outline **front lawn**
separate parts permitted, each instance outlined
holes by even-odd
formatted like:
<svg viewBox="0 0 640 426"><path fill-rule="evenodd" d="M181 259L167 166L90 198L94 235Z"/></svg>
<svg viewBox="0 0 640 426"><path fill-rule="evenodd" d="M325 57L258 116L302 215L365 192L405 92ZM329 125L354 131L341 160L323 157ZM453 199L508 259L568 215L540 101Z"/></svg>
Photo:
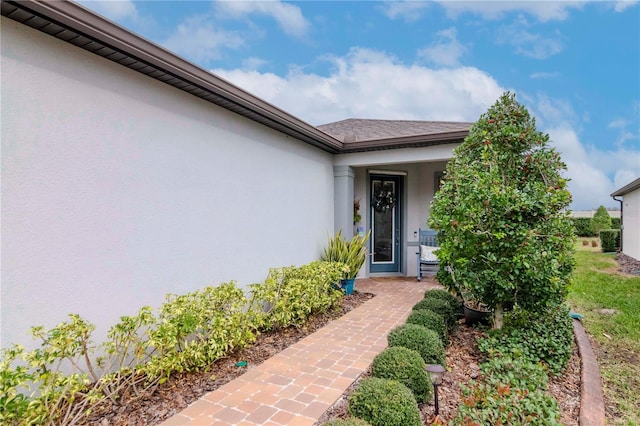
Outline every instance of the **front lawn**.
<svg viewBox="0 0 640 426"><path fill-rule="evenodd" d="M575 257L577 263L568 301L573 310L584 315L583 323L592 340L602 373L606 405L606 415L608 423L619 425L640 425L640 399L637 392L640 387L640 277L627 276L618 272L614 255L591 251L591 246L586 246L584 251L581 246Z"/></svg>

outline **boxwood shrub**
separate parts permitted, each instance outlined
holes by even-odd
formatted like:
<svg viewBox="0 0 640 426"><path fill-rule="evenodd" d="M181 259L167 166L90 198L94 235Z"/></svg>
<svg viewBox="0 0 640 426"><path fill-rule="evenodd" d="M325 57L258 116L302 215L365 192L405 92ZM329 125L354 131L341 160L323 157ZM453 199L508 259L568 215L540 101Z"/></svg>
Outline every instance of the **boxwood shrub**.
<svg viewBox="0 0 640 426"><path fill-rule="evenodd" d="M448 301L442 299L432 298L428 297L420 301L413 306L412 310L424 310L422 309L430 310L439 314L442 316L449 331L455 330L457 326L457 308L452 306Z"/></svg>
<svg viewBox="0 0 640 426"><path fill-rule="evenodd" d="M429 376L425 369L426 365L420 354L413 350L400 346L395 347L389 347L375 357L372 366L372 376L374 377L397 380L409 388L413 393L418 403L422 403L431 399L433 387Z"/></svg>
<svg viewBox="0 0 640 426"><path fill-rule="evenodd" d="M438 333L444 345L448 345L449 341L448 331L443 316L430 310L422 309L411 311L405 323L422 325L423 326Z"/></svg>
<svg viewBox="0 0 640 426"><path fill-rule="evenodd" d="M600 238L602 251L606 253L609 252L617 252L620 247L620 230L616 229L604 229L600 231L599 236Z"/></svg>
<svg viewBox="0 0 640 426"><path fill-rule="evenodd" d="M427 290L424 295L424 299L431 298L445 300L455 309L458 314L462 315L463 311L463 305L462 301L457 297L451 293L443 289L434 289L432 290Z"/></svg>
<svg viewBox="0 0 640 426"><path fill-rule="evenodd" d="M421 426L422 422L416 400L412 392L403 384L395 380L378 378L369 378L362 381L348 399L348 411L350 415L363 419L373 426L388 426L392 425L413 426Z"/></svg>
<svg viewBox="0 0 640 426"><path fill-rule="evenodd" d="M389 347L400 346L417 351L427 364L438 364L445 365L446 356L442 341L436 332L420 325L414 324L403 324L391 330L387 337Z"/></svg>
<svg viewBox="0 0 640 426"><path fill-rule="evenodd" d="M478 340L478 347L484 353L490 356L498 353L503 354L512 354L517 357L522 356L525 360L535 364L541 362L552 374L559 375L565 370L572 352L573 336L573 324L566 305L552 305L539 312L532 312L517 308L505 315L504 327L499 330L491 330L488 337Z"/></svg>
<svg viewBox="0 0 640 426"><path fill-rule="evenodd" d="M346 419L338 419L323 423L323 426L371 426L367 421L354 417L350 417Z"/></svg>

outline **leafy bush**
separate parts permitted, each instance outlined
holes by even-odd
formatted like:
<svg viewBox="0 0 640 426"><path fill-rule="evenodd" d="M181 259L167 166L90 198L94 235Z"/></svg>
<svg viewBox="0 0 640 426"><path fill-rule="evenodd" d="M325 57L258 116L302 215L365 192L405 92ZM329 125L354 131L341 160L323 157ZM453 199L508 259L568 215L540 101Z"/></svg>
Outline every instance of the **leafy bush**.
<svg viewBox="0 0 640 426"><path fill-rule="evenodd" d="M421 356L425 363L430 364L438 364L445 365L445 352L442 341L436 332L416 324L403 324L391 330L387 337L389 347L400 346L417 351Z"/></svg>
<svg viewBox="0 0 640 426"><path fill-rule="evenodd" d="M416 400L411 391L403 384L395 380L376 378L369 378L362 381L359 386L350 396L348 402L348 411L350 415L366 420L373 426L401 425L406 426L421 426L422 422Z"/></svg>
<svg viewBox="0 0 640 426"><path fill-rule="evenodd" d="M584 217L586 218L579 217L581 218L573 218L571 219L573 223L575 230L575 234L580 237L593 237L597 235L593 231L591 227L591 218Z"/></svg>
<svg viewBox="0 0 640 426"><path fill-rule="evenodd" d="M614 229L605 229L600 231L601 248L603 252L617 252L620 247L620 230Z"/></svg>
<svg viewBox="0 0 640 426"><path fill-rule="evenodd" d="M462 300L452 294L448 291L440 289L434 289L432 290L427 290L424 295L424 299L431 298L445 300L455 309L457 314L462 314L463 310L463 305Z"/></svg>
<svg viewBox="0 0 640 426"><path fill-rule="evenodd" d="M447 164L444 180L432 203L428 226L438 231L440 269L436 279L448 289L490 307L494 316L493 323L495 328L501 328L504 309L510 304L518 304L529 309L541 308L550 303L561 303L566 295L568 279L573 269L573 226L566 209L572 200L562 173L566 168L559 155L549 144L549 135L536 130L535 120L523 105L516 102L514 94L507 92L473 125L463 143L454 150L453 158Z"/></svg>
<svg viewBox="0 0 640 426"><path fill-rule="evenodd" d="M291 325L300 325L313 313L322 312L336 305L343 295L332 286L343 277L345 266L339 263L318 261L298 267L288 267L271 269L265 282L251 285L252 297L252 304L265 302L269 307L262 316L264 328L285 327Z"/></svg>
<svg viewBox="0 0 640 426"><path fill-rule="evenodd" d="M500 384L496 385L480 382L469 387L462 385L463 394L462 402L459 406L457 415L450 424L455 425L523 425L560 426L560 410L556 401L542 390L531 391Z"/></svg>
<svg viewBox="0 0 640 426"><path fill-rule="evenodd" d="M340 229L334 237L330 237L327 247L325 248L321 257L321 261L341 263L347 266L343 278L348 279L352 279L356 277L360 270L366 259L366 241L368 240L370 232L366 236L362 237L355 235L350 241L343 238Z"/></svg>
<svg viewBox="0 0 640 426"><path fill-rule="evenodd" d="M487 383L495 385L501 384L508 385L513 388L526 389L530 391L534 391L540 389L546 389L548 382L548 376L541 364L534 364L521 357L504 356L497 354L491 358L480 366L482 372L484 376L483 378Z"/></svg>
<svg viewBox="0 0 640 426"><path fill-rule="evenodd" d="M413 350L399 346L388 348L376 356L372 365L372 377L397 380L409 388L413 393L418 403L422 403L430 400L432 393L433 386L429 376L425 369L426 365L419 353Z"/></svg>
<svg viewBox="0 0 640 426"><path fill-rule="evenodd" d="M345 419L338 419L327 422L322 425L324 426L370 426L370 424L364 420L352 417Z"/></svg>
<svg viewBox="0 0 640 426"><path fill-rule="evenodd" d="M436 332L440 337L444 345L448 345L449 339L447 328L445 323L443 317L439 314L430 310L423 309L419 309L411 312L406 321L406 323L420 325Z"/></svg>
<svg viewBox="0 0 640 426"><path fill-rule="evenodd" d="M611 218L606 208L601 205L597 210L593 216L590 221L590 226L592 231L595 236L599 235L600 231L606 229L611 229L612 227Z"/></svg>
<svg viewBox="0 0 640 426"><path fill-rule="evenodd" d="M449 302L443 299L433 298L424 298L424 299L415 304L412 309L413 311L420 310L430 310L442 316L448 330L451 331L457 327L457 307L452 307Z"/></svg>
<svg viewBox="0 0 640 426"><path fill-rule="evenodd" d="M344 272L344 264L316 262L298 268L292 267L272 270L265 283L252 285L253 295L251 303L233 281L182 295L169 295L156 317L150 307L143 307L135 316L124 316L107 333L108 340L100 344L92 343L91 335L95 327L76 314L69 315L69 320L47 330L43 327L33 327L30 334L41 343L38 348L28 351L19 345L0 351L0 424L75 424L110 399L122 403L146 391L151 391L175 372L200 370L235 349L244 347L253 342L259 329L302 323L312 313L333 307L342 296L341 292L333 289L332 284L338 281ZM266 313L263 308L266 301L270 308ZM26 391L31 390L33 395L27 396ZM66 367L71 373L62 372Z"/></svg>
<svg viewBox="0 0 640 426"><path fill-rule="evenodd" d="M484 424L559 425L560 411L556 401L550 396L545 393L549 378L541 365L532 363L521 357L504 356L497 354L481 365L482 373L476 382L469 386L463 386L463 398L458 410L458 414L451 424L457 425Z"/></svg>
<svg viewBox="0 0 640 426"><path fill-rule="evenodd" d="M573 325L568 308L564 305L556 305L539 312L532 312L517 308L505 315L505 324L502 330L492 330L487 338L479 339L478 346L481 351L490 356L495 354L512 355L533 363L542 363L552 374L559 375L565 370L572 352L573 334Z"/></svg>

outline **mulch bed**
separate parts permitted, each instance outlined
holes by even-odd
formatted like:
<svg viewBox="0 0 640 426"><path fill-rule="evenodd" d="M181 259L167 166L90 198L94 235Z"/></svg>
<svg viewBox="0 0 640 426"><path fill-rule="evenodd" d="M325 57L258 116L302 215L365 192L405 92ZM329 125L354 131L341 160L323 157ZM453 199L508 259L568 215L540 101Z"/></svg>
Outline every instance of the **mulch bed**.
<svg viewBox="0 0 640 426"><path fill-rule="evenodd" d="M243 360L249 365L258 365L279 352L336 319L342 316L373 297L373 294L356 292L342 298L339 306L334 310L312 316L304 326L298 328L294 327L266 332L259 335L256 342L250 347L238 351L212 364L206 372L176 374L158 388L155 392L133 400L122 401L118 404L112 404L96 412L87 419L86 424L105 426L121 426L156 425L176 414L201 397L245 373L246 369L235 365Z"/></svg>

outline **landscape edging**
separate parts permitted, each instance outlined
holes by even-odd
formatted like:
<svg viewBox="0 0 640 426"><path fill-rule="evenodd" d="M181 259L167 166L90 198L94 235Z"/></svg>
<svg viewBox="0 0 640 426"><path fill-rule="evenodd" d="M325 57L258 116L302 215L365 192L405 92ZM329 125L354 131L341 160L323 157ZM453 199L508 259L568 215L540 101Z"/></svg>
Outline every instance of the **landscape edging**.
<svg viewBox="0 0 640 426"><path fill-rule="evenodd" d="M589 339L580 320L574 319L573 322L574 328L574 332L581 360L581 392L579 423L582 426L601 426L605 424L605 415L604 400L601 377L599 367Z"/></svg>

